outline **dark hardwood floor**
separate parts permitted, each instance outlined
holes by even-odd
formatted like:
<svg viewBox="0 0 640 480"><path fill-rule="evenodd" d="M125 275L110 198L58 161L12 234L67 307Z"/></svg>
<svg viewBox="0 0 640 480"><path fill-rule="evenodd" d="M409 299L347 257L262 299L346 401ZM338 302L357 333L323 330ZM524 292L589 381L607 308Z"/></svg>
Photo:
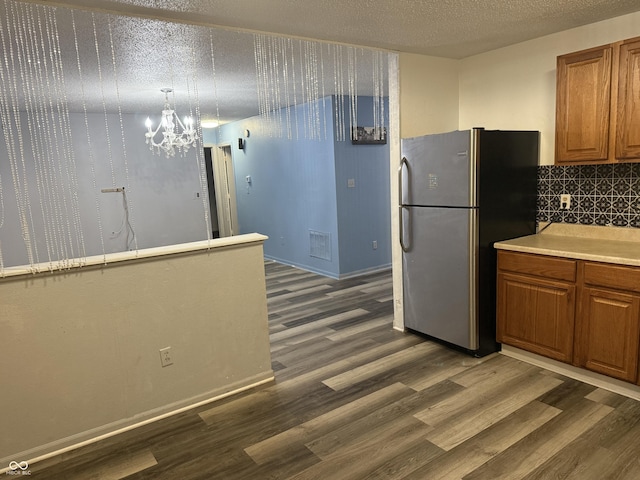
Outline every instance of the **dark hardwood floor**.
<svg viewBox="0 0 640 480"><path fill-rule="evenodd" d="M267 261L266 266L273 367L277 381L221 401L213 403L67 453L31 466L32 479L222 479L226 480L297 479L474 479L640 479L640 403L498 354L478 360L419 337L392 330L391 272L338 281Z"/></svg>

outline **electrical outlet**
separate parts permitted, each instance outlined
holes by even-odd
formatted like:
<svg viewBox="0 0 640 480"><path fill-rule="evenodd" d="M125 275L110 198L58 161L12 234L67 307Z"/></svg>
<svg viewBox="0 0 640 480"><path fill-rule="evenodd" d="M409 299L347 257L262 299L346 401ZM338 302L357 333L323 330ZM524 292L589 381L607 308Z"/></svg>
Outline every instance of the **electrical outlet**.
<svg viewBox="0 0 640 480"><path fill-rule="evenodd" d="M560 197L560 207L562 210L566 210L570 209L571 205L571 195L569 194L562 194Z"/></svg>
<svg viewBox="0 0 640 480"><path fill-rule="evenodd" d="M161 349L160 348L159 354L160 352L161 366L164 367L174 364L173 363L171 351L171 347L166 347Z"/></svg>
<svg viewBox="0 0 640 480"><path fill-rule="evenodd" d="M375 250L378 248L378 244L377 240L373 240L372 244L372 248Z"/></svg>

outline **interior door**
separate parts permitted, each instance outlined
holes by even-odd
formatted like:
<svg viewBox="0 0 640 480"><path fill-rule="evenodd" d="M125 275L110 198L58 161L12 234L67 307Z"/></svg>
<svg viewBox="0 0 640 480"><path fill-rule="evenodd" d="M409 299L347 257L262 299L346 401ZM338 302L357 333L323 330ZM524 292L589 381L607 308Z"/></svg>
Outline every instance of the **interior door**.
<svg viewBox="0 0 640 480"><path fill-rule="evenodd" d="M216 192L214 175L212 147L204 147L205 167L206 168L210 215L211 221L211 238L218 238L220 234L218 222L218 210L216 196L215 192Z"/></svg>
<svg viewBox="0 0 640 480"><path fill-rule="evenodd" d="M231 145L223 145L215 149L214 162L214 168L215 172L214 177L216 201L218 213L218 220L221 237L225 237L235 235L239 233L239 228L237 212L235 181Z"/></svg>

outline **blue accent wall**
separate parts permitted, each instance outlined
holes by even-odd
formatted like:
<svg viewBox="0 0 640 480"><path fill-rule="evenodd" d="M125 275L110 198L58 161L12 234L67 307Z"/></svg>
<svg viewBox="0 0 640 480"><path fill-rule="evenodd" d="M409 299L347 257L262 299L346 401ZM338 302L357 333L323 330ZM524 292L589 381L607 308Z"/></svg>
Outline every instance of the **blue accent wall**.
<svg viewBox="0 0 640 480"><path fill-rule="evenodd" d="M353 144L348 140L334 142L340 259L340 271L344 273L354 273L391 264L390 181L389 170L390 152L388 144ZM359 97L357 122L359 126L373 126L373 97ZM345 128L345 138L350 139L349 124ZM354 187L349 187L349 179L353 180ZM389 111L387 102L385 104L385 112ZM377 250L373 246L373 241L377 242ZM348 103L348 99L343 100Z"/></svg>
<svg viewBox="0 0 640 480"><path fill-rule="evenodd" d="M389 145L351 145L349 131L345 134L347 141L335 141L334 136L335 98L327 97L312 105L301 105L282 113L282 118L290 117L294 123L289 131L284 131L282 136L270 134L262 117L255 117L224 125L213 131L204 131L204 141L208 144L228 144L232 146L240 233L258 232L268 236L264 249L265 257L337 278L386 267L391 265L389 175ZM310 255L310 231L328 234L330 238L330 260ZM373 104L371 98L358 98L359 121L364 126L373 125ZM308 111L319 112L320 139L308 139L305 133L309 120ZM238 146L238 139L243 137L244 129L251 132L242 151ZM348 179L354 179L356 187L348 188ZM377 243L377 249L372 248L374 239ZM251 184L246 181L247 175L251 177Z"/></svg>

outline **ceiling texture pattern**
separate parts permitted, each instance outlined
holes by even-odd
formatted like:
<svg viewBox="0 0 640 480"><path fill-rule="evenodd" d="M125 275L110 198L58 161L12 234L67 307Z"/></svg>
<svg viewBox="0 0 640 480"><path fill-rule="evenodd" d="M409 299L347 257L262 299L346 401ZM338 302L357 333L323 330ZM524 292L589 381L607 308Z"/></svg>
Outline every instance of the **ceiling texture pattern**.
<svg viewBox="0 0 640 480"><path fill-rule="evenodd" d="M523 41L640 10L639 0L347 0L197 0L68 0L60 3L66 5L234 28L251 30L356 45L459 59Z"/></svg>
<svg viewBox="0 0 640 480"><path fill-rule="evenodd" d="M7 52L13 33L23 16L54 15L59 33L61 63L65 78L69 108L73 111L119 110L130 113L159 112L164 98L160 88L174 87L174 100L181 110L192 106L195 94L204 117L216 117L225 122L253 116L260 112L259 73L256 67L256 38L264 38L260 32L294 39L293 48L307 49L307 40L325 41L318 54L324 63L320 91L330 95L338 88L336 58L344 62L340 67L346 83L359 82L348 94L371 95L376 83L369 81L376 70L374 49L414 53L458 59L567 29L640 10L639 0L351 0L347 2L335 0L70 0L55 2L1 0L0 11L5 23L4 55L17 55L19 44L12 54ZM288 47L290 68L303 68L302 57ZM297 79L289 78L285 88L294 89L293 81L301 82L300 73ZM299 87L294 103L304 102L303 91ZM283 69L283 63L273 61L273 70ZM7 76L14 75L14 69L7 67ZM31 41L27 32L24 42ZM81 62L82 79L78 74ZM283 96L281 106L287 103Z"/></svg>

